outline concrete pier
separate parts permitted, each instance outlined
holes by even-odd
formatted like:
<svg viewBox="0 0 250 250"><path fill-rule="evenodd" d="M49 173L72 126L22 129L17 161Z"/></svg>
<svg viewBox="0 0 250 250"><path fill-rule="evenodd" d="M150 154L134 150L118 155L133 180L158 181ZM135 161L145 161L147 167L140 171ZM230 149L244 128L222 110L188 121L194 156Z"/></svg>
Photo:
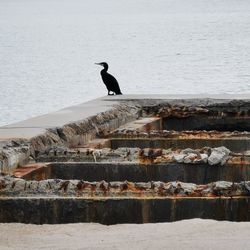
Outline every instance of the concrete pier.
<svg viewBox="0 0 250 250"><path fill-rule="evenodd" d="M146 95L125 95L104 97L49 114L33 118L0 128L0 222L50 223L97 222L106 224L159 222L193 218L208 218L222 220L245 221L250 220L249 202L250 198L250 97L246 95L198 95Z"/></svg>

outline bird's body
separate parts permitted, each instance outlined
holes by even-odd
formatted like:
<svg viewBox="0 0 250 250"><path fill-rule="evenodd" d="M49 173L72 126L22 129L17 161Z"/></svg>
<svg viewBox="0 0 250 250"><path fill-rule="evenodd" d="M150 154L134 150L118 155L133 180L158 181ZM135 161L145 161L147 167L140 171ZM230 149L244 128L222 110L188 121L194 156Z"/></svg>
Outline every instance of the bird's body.
<svg viewBox="0 0 250 250"><path fill-rule="evenodd" d="M107 72L108 68L108 64L104 62L102 63L97 63L97 64L102 66L105 68L100 72L103 81L106 86L108 91L108 95L113 95L115 94L110 94L111 91L117 95L122 95L118 82L115 78L115 77L110 74Z"/></svg>

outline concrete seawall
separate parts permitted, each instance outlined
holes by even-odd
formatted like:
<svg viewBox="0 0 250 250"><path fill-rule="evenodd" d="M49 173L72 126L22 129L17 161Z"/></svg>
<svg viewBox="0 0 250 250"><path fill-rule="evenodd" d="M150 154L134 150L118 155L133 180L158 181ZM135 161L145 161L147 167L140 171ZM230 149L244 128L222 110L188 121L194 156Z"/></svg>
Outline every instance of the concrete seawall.
<svg viewBox="0 0 250 250"><path fill-rule="evenodd" d="M250 221L250 178L250 97L246 95L202 96L191 96L141 95L104 97L52 113L0 128L0 222L49 223L98 222L105 224L161 222L193 218L207 218L221 220Z"/></svg>
<svg viewBox="0 0 250 250"><path fill-rule="evenodd" d="M34 157L37 151L43 150L47 147L55 145L59 146L60 145L75 146L89 142L91 139L95 138L97 133L104 133L113 129L115 129L121 125L133 120L137 118L138 107L135 105L129 102L122 103L118 101L108 100L101 98L93 101L61 110L53 113L30 119L14 124L6 126L0 128L0 169L5 172L27 163L30 157Z"/></svg>
<svg viewBox="0 0 250 250"><path fill-rule="evenodd" d="M232 106L234 102L242 102L249 106L250 99L249 95L157 95L125 95L119 96L104 97L78 105L63 109L53 113L33 118L13 124L8 125L0 128L0 170L7 172L19 166L26 164L30 158L33 158L37 152L53 145L60 145L75 146L86 143L100 134L104 134L119 127L119 126L135 119L144 112L147 112L148 107L155 107L156 110L163 104L177 105L182 104L186 104L190 106L198 106L228 104Z"/></svg>

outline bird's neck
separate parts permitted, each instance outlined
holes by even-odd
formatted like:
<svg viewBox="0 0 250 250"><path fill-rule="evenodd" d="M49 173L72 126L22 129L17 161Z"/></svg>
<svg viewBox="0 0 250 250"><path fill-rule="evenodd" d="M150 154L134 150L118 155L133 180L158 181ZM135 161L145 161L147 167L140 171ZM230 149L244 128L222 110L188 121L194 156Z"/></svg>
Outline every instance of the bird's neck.
<svg viewBox="0 0 250 250"><path fill-rule="evenodd" d="M109 67L104 67L104 70L103 68L101 72L104 72L102 73L107 72L108 68Z"/></svg>

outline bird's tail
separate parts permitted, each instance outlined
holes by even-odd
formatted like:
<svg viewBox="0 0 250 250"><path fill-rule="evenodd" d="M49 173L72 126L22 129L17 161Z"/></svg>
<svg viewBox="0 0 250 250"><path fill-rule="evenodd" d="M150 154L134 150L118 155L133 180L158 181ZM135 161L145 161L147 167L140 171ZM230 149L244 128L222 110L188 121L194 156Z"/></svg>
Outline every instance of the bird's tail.
<svg viewBox="0 0 250 250"><path fill-rule="evenodd" d="M120 92L116 93L116 95L123 95L121 94L123 93Z"/></svg>

